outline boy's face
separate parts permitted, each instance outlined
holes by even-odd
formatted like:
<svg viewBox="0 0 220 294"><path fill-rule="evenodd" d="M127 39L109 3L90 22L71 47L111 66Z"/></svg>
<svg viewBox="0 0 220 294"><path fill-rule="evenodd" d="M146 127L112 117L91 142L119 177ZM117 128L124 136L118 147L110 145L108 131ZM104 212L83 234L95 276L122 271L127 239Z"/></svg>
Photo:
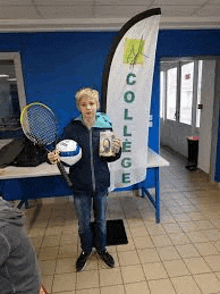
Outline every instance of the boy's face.
<svg viewBox="0 0 220 294"><path fill-rule="evenodd" d="M86 122L93 120L95 117L96 112L97 108L97 104L95 100L94 99L89 97L90 96L86 96L82 97L79 103L79 108L83 116L83 120Z"/></svg>

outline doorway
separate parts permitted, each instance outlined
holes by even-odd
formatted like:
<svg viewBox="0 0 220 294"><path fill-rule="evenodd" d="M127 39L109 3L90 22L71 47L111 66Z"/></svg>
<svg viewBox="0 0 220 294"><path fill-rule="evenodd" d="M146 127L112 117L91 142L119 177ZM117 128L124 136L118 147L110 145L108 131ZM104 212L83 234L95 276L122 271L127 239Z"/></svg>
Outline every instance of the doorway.
<svg viewBox="0 0 220 294"><path fill-rule="evenodd" d="M199 144L198 167L210 175L210 169L211 155L213 148L212 136L217 136L217 134L213 134L213 124L218 124L218 117L215 121L213 118L213 106L215 94L215 83L216 61L214 58L210 59L206 58L173 58L169 59L162 59L160 63L160 126L161 134L160 139L162 144L170 147L185 157L188 157L188 153L187 136L200 136Z"/></svg>

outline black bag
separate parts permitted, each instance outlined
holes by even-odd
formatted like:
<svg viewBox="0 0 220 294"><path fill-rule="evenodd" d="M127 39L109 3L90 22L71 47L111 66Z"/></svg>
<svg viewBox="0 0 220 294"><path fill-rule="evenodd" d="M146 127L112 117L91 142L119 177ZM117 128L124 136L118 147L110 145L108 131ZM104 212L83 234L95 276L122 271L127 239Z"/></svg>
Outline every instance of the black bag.
<svg viewBox="0 0 220 294"><path fill-rule="evenodd" d="M20 167L34 167L39 165L47 160L47 152L44 148L40 146L35 144L26 138L25 137L26 140L25 145L23 149L18 155L13 162L12 165Z"/></svg>
<svg viewBox="0 0 220 294"><path fill-rule="evenodd" d="M20 137L22 138L17 138L12 141L0 149L0 168L4 168L10 165L16 166L19 167L34 167L39 165L47 160L47 152L44 148L34 144L30 140L25 137Z"/></svg>
<svg viewBox="0 0 220 294"><path fill-rule="evenodd" d="M17 138L12 141L0 149L0 168L4 168L12 164L16 158L24 148L26 143L26 138L22 137L23 138Z"/></svg>

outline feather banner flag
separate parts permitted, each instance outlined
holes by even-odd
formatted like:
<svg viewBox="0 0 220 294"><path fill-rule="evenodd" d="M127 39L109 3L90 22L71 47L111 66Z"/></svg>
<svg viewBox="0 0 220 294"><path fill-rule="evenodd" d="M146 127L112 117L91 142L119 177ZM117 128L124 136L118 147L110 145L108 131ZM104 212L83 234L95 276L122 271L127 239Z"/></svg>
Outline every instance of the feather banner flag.
<svg viewBox="0 0 220 294"><path fill-rule="evenodd" d="M106 61L106 66L103 78L103 103L102 108L109 116L113 124L114 130L122 139L122 155L120 159L109 164L111 176L111 185L110 190L127 187L145 180L146 176L149 125L151 98L155 57L161 12L160 8L154 8L143 12L130 19L121 29L113 44Z"/></svg>

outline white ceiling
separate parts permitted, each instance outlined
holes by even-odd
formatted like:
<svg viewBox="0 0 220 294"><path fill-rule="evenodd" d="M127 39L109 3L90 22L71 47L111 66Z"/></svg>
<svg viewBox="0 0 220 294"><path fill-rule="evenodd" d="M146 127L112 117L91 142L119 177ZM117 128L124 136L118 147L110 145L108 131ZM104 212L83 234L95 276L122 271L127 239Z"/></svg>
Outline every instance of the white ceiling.
<svg viewBox="0 0 220 294"><path fill-rule="evenodd" d="M220 28L220 0L0 0L0 32L15 31L41 31L64 30L113 30L121 28L129 19L139 13L152 8L160 7L162 12L160 26L161 29L169 29L184 28L188 29L201 28Z"/></svg>

